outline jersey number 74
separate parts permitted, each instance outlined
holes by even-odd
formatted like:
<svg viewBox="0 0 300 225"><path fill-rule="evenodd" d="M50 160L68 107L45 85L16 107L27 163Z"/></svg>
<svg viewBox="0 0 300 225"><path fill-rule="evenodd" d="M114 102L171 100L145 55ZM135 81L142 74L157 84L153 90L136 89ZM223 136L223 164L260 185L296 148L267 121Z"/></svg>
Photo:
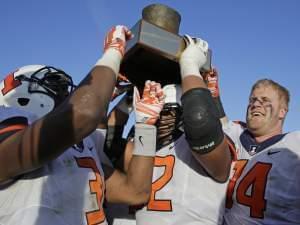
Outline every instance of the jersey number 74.
<svg viewBox="0 0 300 225"><path fill-rule="evenodd" d="M268 175L271 168L272 164L269 163L257 162L240 180L238 184L237 181L240 177L248 162L248 160L237 160L233 168L234 172L232 177L229 182L227 191L226 204L226 208L230 209L233 205L233 201L232 196L236 187L236 199L237 203L250 207L250 216L256 218L264 218L264 212L266 208L265 192ZM251 193L248 192L249 188L251 188Z"/></svg>

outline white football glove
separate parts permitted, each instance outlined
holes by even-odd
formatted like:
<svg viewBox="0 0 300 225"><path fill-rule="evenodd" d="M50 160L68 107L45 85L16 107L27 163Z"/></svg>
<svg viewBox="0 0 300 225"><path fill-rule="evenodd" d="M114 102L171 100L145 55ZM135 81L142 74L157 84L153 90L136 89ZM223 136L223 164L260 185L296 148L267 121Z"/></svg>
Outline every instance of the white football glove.
<svg viewBox="0 0 300 225"><path fill-rule="evenodd" d="M126 40L132 38L132 34L130 30L125 26L121 25L117 25L117 26L111 28L111 29L107 34L104 40L104 52L105 52L109 49L114 49L120 52L120 53L123 57L125 50L126 44Z"/></svg>
<svg viewBox="0 0 300 225"><path fill-rule="evenodd" d="M205 64L207 60L208 44L207 42L199 38L196 38L192 39L189 35L184 35L184 39L186 44L186 48L185 49L182 53L179 60L180 67L181 71L181 75L182 79L188 76L192 75L197 76L203 79L199 71L201 67Z"/></svg>
<svg viewBox="0 0 300 225"><path fill-rule="evenodd" d="M130 30L125 26L121 25L117 25L117 26L111 28L111 29L107 34L104 40L104 53L102 57L97 61L96 65L97 65L105 66L110 67L115 73L117 77L119 72L120 63L124 54L126 45L126 41L133 37L133 36Z"/></svg>
<svg viewBox="0 0 300 225"><path fill-rule="evenodd" d="M165 97L162 89L160 84L153 81L147 81L146 80L142 98L140 98L139 92L137 88L135 86L134 91L133 103L136 117L136 123L142 123L152 125L154 125L159 117L159 115L163 107L164 103L164 99Z"/></svg>

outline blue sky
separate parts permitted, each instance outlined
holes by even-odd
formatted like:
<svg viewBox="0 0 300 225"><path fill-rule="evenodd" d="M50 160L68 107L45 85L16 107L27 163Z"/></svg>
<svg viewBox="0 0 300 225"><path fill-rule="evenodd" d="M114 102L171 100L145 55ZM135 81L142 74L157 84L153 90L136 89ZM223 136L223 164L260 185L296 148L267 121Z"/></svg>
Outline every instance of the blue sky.
<svg viewBox="0 0 300 225"><path fill-rule="evenodd" d="M63 69L72 76L77 84L85 76L91 67L102 54L103 37L108 29L115 24L124 24L131 28L141 17L141 12L144 7L152 3L161 3L171 6L181 14L182 18L179 33L197 36L207 40L213 52L213 64L219 69L220 77L221 95L226 112L230 119L237 119L244 120L248 96L251 86L259 78L271 78L287 87L291 94L290 110L285 123L285 132L299 129L300 121L298 117L300 109L300 91L298 87L300 79L299 71L297 66L300 62L300 22L300 0L254 0L242 1L224 0L197 1L191 0L154 1L138 0L133 1L91 0L47 0L1 0L0 7L0 77L2 78L11 71L21 66L29 64L47 64Z"/></svg>

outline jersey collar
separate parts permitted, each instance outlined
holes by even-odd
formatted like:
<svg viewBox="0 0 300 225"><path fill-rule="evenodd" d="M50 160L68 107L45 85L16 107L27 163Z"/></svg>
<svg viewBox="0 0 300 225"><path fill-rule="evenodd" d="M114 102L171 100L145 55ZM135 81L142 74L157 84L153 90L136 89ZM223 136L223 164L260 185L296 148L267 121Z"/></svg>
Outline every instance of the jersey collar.
<svg viewBox="0 0 300 225"><path fill-rule="evenodd" d="M260 143L256 142L252 134L246 129L240 136L240 141L243 146L251 156L261 151L278 142L287 134L279 134L272 137Z"/></svg>

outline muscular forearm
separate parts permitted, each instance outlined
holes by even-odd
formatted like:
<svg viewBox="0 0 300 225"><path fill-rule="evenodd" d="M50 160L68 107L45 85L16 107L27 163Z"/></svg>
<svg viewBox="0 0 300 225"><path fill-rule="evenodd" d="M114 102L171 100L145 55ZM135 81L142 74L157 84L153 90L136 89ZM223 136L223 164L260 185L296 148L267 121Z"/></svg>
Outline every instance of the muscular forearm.
<svg viewBox="0 0 300 225"><path fill-rule="evenodd" d="M151 189L152 171L154 160L152 157L144 156L133 156L129 165L128 170L126 174L118 170L114 170L114 171L110 173L111 175L106 178L106 198L108 202L117 203L122 203L132 205L136 205L146 203L148 200L150 195ZM108 168L106 168L105 174L109 174Z"/></svg>
<svg viewBox="0 0 300 225"><path fill-rule="evenodd" d="M97 125L104 122L109 102L110 101L121 61L125 50L126 41L131 37L131 33L127 27L121 25L112 28L105 37L104 52L102 56L90 72L80 84L75 91L60 104L61 101L57 101L59 106L55 105L55 110L50 112L23 130L15 133L1 143L0 148L0 158L2 162L9 158L13 159L10 162L13 166L6 170L0 172L0 180L4 180L39 167L54 159L66 150L73 145L78 143L96 129ZM5 158L5 153L9 150L9 155Z"/></svg>
<svg viewBox="0 0 300 225"><path fill-rule="evenodd" d="M82 129L90 130L94 130L99 123L103 123L106 119L106 115L108 107L112 94L115 83L116 77L114 73L110 68L102 66L95 66L90 72L89 76L80 83L80 87L77 89L75 91L69 100L69 104L73 105L74 110L73 119L77 121L78 131ZM92 128L86 128L87 124L93 126ZM96 122L96 124L93 123Z"/></svg>
<svg viewBox="0 0 300 225"><path fill-rule="evenodd" d="M127 171L126 175L119 172L121 171L115 171L112 176L108 177L106 184L110 186L107 189L107 199L112 202L120 202L130 204L141 204L147 202L150 196L151 190L152 173L154 164L154 160L156 144L156 129L153 125L137 124L135 127L135 139L134 146L131 142L127 146L126 152L133 152L132 158L130 160ZM112 184L117 183L117 186Z"/></svg>
<svg viewBox="0 0 300 225"><path fill-rule="evenodd" d="M203 167L214 180L221 182L226 182L228 178L231 162L231 155L224 137L223 142L212 151L206 154L197 154L196 152L192 152L197 161L199 161Z"/></svg>
<svg viewBox="0 0 300 225"><path fill-rule="evenodd" d="M146 203L150 197L151 191L152 175L153 171L154 157L142 156L136 156L134 155L130 162L129 167L127 173L127 183L131 190L133 198L131 200L131 204L139 204Z"/></svg>
<svg viewBox="0 0 300 225"><path fill-rule="evenodd" d="M99 123L106 118L106 112L114 86L115 76L111 69L97 65L90 73L80 84L73 94L53 112L45 117L41 122L41 128L49 135L42 133L41 136L41 144L44 146L39 146L39 158L43 162L50 159L48 157L52 158L59 154L67 148L79 142L93 131L94 131ZM49 146L55 146L54 150L53 148Z"/></svg>
<svg viewBox="0 0 300 225"><path fill-rule="evenodd" d="M1 172L0 180L4 180L37 168L60 155L61 153L80 141L94 130L99 122L105 118L107 107L113 90L115 79L115 75L111 69L102 66L98 66L92 70L90 74L80 85L69 98L64 101L59 107L23 130L16 133L1 143L1 155L6 153L9 148L9 153L3 158L11 158L10 163L11 166Z"/></svg>
<svg viewBox="0 0 300 225"><path fill-rule="evenodd" d="M217 114L217 109L214 104L213 99L210 93L206 88L206 85L197 77L189 76L185 78L187 85L186 91L182 97L183 113L183 119L185 134L188 142L195 157L213 178L221 182L227 181L228 173L228 169L231 163L230 154L227 145L224 140L224 134L222 130L222 127Z"/></svg>
<svg viewBox="0 0 300 225"><path fill-rule="evenodd" d="M183 94L187 91L194 88L206 88L206 85L202 79L197 76L189 76L185 77L182 81L182 90Z"/></svg>

